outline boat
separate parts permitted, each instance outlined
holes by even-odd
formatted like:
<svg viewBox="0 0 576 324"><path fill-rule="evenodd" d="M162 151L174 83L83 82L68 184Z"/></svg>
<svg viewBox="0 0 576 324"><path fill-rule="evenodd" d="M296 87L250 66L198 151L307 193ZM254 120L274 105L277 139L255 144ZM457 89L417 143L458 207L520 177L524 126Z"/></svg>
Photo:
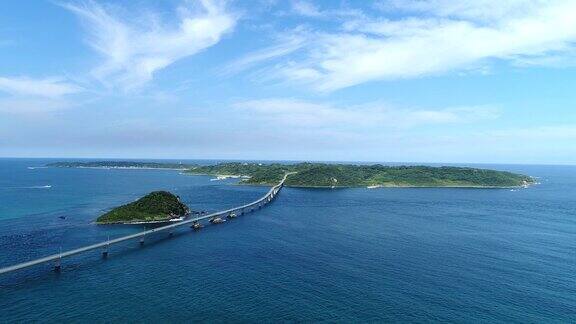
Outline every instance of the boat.
<svg viewBox="0 0 576 324"><path fill-rule="evenodd" d="M238 217L237 216L235 213L231 213L226 216L230 219Z"/></svg>

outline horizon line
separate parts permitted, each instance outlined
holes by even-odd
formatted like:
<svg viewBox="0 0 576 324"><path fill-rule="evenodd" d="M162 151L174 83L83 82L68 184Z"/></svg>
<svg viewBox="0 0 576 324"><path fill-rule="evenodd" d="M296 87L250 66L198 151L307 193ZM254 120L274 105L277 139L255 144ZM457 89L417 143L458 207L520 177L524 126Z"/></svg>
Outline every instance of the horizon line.
<svg viewBox="0 0 576 324"><path fill-rule="evenodd" d="M576 166L576 163L524 163L502 162L456 162L412 161L380 161L358 160L310 160L288 159L252 159L230 158L166 158L122 157L123 158L115 157L43 157L15 156L0 156L0 159L48 159L79 160L83 159L96 160L100 159L103 160L115 161L130 160L143 160L188 161L210 161L214 160L219 161L229 161L272 162L298 162L321 163L358 163L375 164L384 163L407 164L415 164L419 163L426 164L462 164L485 165L502 165L535 166Z"/></svg>

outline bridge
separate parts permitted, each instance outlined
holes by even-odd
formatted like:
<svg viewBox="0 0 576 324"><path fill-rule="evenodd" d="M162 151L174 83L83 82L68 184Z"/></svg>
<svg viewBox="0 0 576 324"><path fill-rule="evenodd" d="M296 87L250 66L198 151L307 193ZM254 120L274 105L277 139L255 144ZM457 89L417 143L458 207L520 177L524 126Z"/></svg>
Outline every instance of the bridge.
<svg viewBox="0 0 576 324"><path fill-rule="evenodd" d="M155 233L168 231L171 236L173 229L188 225L195 229L200 228L200 221L208 219L212 222L223 217L231 218L251 212L256 210L271 202L277 195L282 188L286 179L291 173L285 174L281 181L270 189L264 196L257 200L241 206L193 218L172 224L144 231L95 244L78 248L22 263L0 269L0 274L8 273L46 263L53 262L55 271L60 271L62 266L62 259L93 250L102 249L102 255L107 258L110 246L129 240L140 239L140 244L144 244L144 238L148 235Z"/></svg>

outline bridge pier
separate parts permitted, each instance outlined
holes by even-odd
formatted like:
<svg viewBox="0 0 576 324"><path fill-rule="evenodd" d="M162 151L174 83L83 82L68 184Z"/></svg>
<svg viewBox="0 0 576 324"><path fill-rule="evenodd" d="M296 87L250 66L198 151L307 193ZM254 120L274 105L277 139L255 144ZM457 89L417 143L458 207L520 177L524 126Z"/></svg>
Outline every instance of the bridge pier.
<svg viewBox="0 0 576 324"><path fill-rule="evenodd" d="M203 227L198 221L194 221L190 227L195 230L198 230L202 228Z"/></svg>
<svg viewBox="0 0 576 324"><path fill-rule="evenodd" d="M54 271L57 272L61 272L62 266L61 260L62 258L60 257L55 260Z"/></svg>
<svg viewBox="0 0 576 324"><path fill-rule="evenodd" d="M107 244L106 244L102 253L102 257L105 258L107 258L109 253L110 241L110 237L108 236Z"/></svg>
<svg viewBox="0 0 576 324"><path fill-rule="evenodd" d="M164 227L159 227L148 231L144 225L144 231L139 233L127 235L111 240L108 237L108 240L100 243L82 247L64 252L63 254L61 248L59 253L42 258L37 259L7 267L0 268L0 275L41 264L54 264L53 268L55 272L59 272L63 269L62 262L62 258L90 251L98 250L104 258L109 257L110 246L121 242L139 240L139 245L144 247L145 236L152 232L163 231L170 231L171 236L174 230L173 228L177 226L184 225L190 226L192 222L191 228L195 229L199 229L204 226L200 224L199 219L194 219L183 222L178 225L168 225ZM255 211L261 208L274 199L281 189L288 175L293 173L287 173L278 185L274 186L267 194L255 202L236 207L233 211L242 215ZM202 215L197 218L203 219L207 218L206 215L211 215L212 221L218 218L218 223L224 222L226 215L230 213L231 209L214 213L209 213L206 211L197 212L196 215Z"/></svg>

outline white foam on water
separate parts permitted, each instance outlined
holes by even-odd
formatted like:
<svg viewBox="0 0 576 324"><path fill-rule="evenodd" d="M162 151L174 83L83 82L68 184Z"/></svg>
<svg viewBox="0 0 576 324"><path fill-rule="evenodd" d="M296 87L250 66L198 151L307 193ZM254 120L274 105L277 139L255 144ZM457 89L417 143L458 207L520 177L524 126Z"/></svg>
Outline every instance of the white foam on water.
<svg viewBox="0 0 576 324"><path fill-rule="evenodd" d="M20 187L16 187L13 189L49 189L53 186L51 185L45 185L41 186L34 186Z"/></svg>

